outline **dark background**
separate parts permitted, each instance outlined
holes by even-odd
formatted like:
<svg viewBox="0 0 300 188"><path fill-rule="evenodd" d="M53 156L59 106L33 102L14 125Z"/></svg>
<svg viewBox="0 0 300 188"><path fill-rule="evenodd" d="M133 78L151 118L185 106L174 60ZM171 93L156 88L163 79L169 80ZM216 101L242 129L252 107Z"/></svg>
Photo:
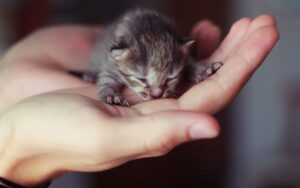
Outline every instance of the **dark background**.
<svg viewBox="0 0 300 188"><path fill-rule="evenodd" d="M246 16L254 17L263 13L268 13L276 16L281 34L281 40L270 56L233 103L217 116L221 124L222 133L217 139L200 141L179 146L164 157L139 160L130 162L114 169L98 173L77 173L66 175L53 182L50 188L63 188L67 187L78 188L152 188L156 187L171 188L192 187L217 188L293 188L300 187L300 117L300 68L299 64L300 26L300 0L294 0L209 0L121 0L92 0L88 1L76 0L0 0L0 52L4 52L11 44L35 30L42 27L65 24L103 25L113 20L126 10L139 6L148 7L159 10L174 20L179 29L184 35L188 35L193 25L201 19L210 19L222 28L225 35L232 23L239 18Z"/></svg>

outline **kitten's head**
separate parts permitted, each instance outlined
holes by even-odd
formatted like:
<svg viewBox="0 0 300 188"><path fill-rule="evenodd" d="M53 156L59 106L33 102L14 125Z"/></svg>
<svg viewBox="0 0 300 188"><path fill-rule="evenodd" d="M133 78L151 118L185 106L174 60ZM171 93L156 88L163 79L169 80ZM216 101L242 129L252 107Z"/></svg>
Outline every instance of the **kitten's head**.
<svg viewBox="0 0 300 188"><path fill-rule="evenodd" d="M122 76L127 86L140 95L143 99L148 100L156 98L167 97L174 91L181 77L181 73L186 63L188 56L188 50L193 41L183 41L171 23L167 19L152 11L139 11L127 13L116 27L114 40L110 46L110 57L115 61Z"/></svg>

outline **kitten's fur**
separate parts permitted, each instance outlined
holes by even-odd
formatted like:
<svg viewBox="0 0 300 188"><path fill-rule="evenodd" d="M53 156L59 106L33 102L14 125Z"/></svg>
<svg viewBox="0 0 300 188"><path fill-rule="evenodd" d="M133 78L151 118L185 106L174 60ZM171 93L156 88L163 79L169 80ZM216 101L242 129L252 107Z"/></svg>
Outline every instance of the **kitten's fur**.
<svg viewBox="0 0 300 188"><path fill-rule="evenodd" d="M188 71L189 78L196 82L213 74L223 64L219 63L211 64L208 68L198 64L192 64L188 65L188 61L191 60L189 54L189 49L192 43L191 41L184 41L178 33L172 23L166 18L154 11L137 9L129 12L124 15L116 22L108 27L101 35L98 41L92 57L92 67L85 75L85 79L92 81L96 79L98 91L101 100L110 104L123 105L128 106L126 99L122 97L121 92L123 86L130 88L144 99L149 100L157 98L163 98L171 96L180 80L183 76L185 71Z"/></svg>

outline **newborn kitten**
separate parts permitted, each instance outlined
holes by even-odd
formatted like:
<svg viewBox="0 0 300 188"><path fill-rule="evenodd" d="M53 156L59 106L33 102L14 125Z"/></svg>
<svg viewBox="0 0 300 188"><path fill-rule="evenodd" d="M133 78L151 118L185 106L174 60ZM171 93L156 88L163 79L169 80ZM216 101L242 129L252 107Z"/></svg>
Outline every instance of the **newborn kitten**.
<svg viewBox="0 0 300 188"><path fill-rule="evenodd" d="M199 82L208 77L221 67L222 63L215 63L205 66L191 62L189 51L193 41L191 40L186 41L180 36L171 22L165 17L154 11L137 9L129 12L124 15L116 22L108 27L100 36L95 49L93 53L91 70L87 71L84 77L85 80L96 81L99 95L101 100L107 103L116 105L129 106L129 102L120 94L124 86L130 88L145 100L170 97L175 90L177 85L181 79L187 75L189 79L195 82Z"/></svg>

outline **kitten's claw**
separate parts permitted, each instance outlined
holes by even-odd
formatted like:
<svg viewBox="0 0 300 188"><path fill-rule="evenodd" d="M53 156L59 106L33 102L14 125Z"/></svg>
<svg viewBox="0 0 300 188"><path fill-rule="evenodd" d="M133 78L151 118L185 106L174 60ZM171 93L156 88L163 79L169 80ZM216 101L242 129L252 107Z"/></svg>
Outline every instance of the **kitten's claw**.
<svg viewBox="0 0 300 188"><path fill-rule="evenodd" d="M126 106L129 107L130 106L128 102L126 102L128 101L124 99L122 102L122 106Z"/></svg>
<svg viewBox="0 0 300 188"><path fill-rule="evenodd" d="M126 99L125 99L121 96L116 96L118 95L114 96L116 95L110 95L112 96L107 96L104 100L105 102L112 105L125 106L129 106L129 104Z"/></svg>
<svg viewBox="0 0 300 188"><path fill-rule="evenodd" d="M212 63L212 66L215 72L219 70L223 65L223 62L214 62L216 63Z"/></svg>
<svg viewBox="0 0 300 188"><path fill-rule="evenodd" d="M199 75L197 79L197 83L205 80L211 76L220 69L223 65L223 63L221 62L217 62L209 64L208 64L204 71Z"/></svg>

